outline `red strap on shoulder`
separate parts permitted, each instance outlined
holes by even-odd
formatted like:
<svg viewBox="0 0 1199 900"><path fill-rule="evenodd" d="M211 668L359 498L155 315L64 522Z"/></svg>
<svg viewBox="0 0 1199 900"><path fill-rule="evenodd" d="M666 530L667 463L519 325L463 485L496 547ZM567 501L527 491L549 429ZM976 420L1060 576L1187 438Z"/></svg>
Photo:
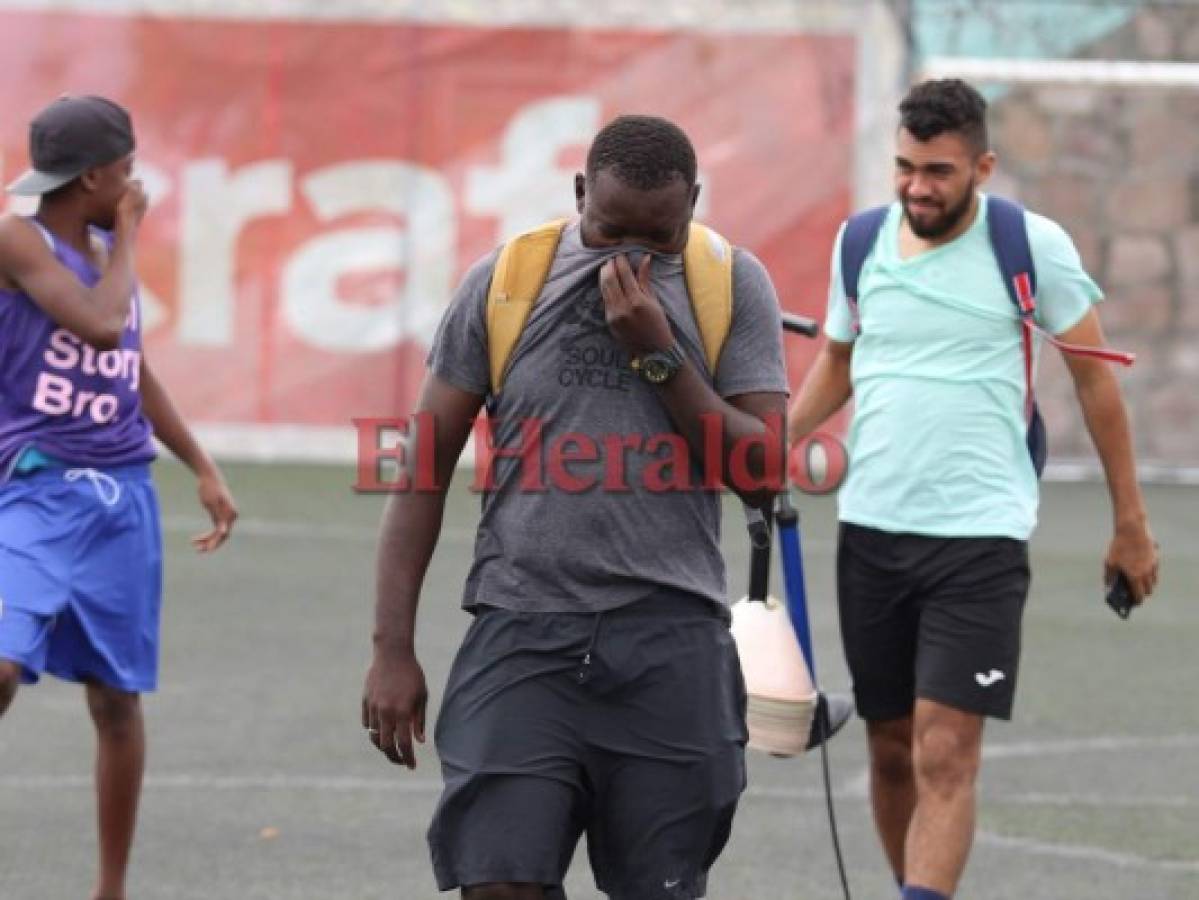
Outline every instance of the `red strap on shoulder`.
<svg viewBox="0 0 1199 900"><path fill-rule="evenodd" d="M1135 354L1108 348L1071 344L1060 340L1035 322L1036 302L1031 290L1031 281L1027 273L1019 273L1013 279L1021 311L1022 341L1025 359L1026 399L1025 409L1026 417L1031 418L1034 401L1033 386L1033 337L1036 332L1062 352L1132 367L1136 358Z"/></svg>
<svg viewBox="0 0 1199 900"><path fill-rule="evenodd" d="M1035 314L1036 306L1035 298L1032 292L1030 275L1025 272L1016 274L1013 279L1022 315L1027 316Z"/></svg>
<svg viewBox="0 0 1199 900"><path fill-rule="evenodd" d="M856 297L846 297L851 316L851 325L854 336L858 335L861 331L860 312L858 303Z"/></svg>
<svg viewBox="0 0 1199 900"><path fill-rule="evenodd" d="M1013 279L1020 308L1022 340L1022 346L1024 357L1024 370L1026 387L1025 406L1025 419L1031 422L1035 403L1033 369L1033 354L1034 348L1033 339L1035 324L1035 299L1031 290L1031 281L1028 273L1018 273Z"/></svg>
<svg viewBox="0 0 1199 900"><path fill-rule="evenodd" d="M1126 366L1133 366L1137 354L1108 348L1071 344L1060 340L1035 324L1033 326L1044 338L1063 352L1073 355L1093 358Z"/></svg>

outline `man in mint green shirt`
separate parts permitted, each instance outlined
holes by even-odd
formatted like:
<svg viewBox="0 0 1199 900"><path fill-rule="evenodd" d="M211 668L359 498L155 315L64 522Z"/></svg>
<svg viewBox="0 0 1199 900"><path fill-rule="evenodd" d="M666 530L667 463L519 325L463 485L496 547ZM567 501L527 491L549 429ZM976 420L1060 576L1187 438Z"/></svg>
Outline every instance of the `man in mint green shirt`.
<svg viewBox="0 0 1199 900"><path fill-rule="evenodd" d="M867 722L871 760L871 799L881 841L906 900L943 900L953 895L965 865L974 830L974 792L985 716L1009 719L1014 698L1023 608L1029 585L1027 541L1037 521L1038 485L1027 442L1025 359L1019 315L1006 289L987 230L988 197L980 191L996 164L987 142L984 100L971 86L953 79L916 85L901 105L895 164L896 197L861 272L855 304L846 300L840 270L840 234L833 252L826 331L829 339L799 390L789 418L789 439L794 445L854 397L855 405L849 436L849 474L839 496L838 592L842 634L859 712ZM1135 470L1127 418L1115 376L1100 359L1067 355L1066 359L1089 430L1099 452L1113 501L1114 532L1105 561L1109 579L1124 572L1138 604L1152 592L1157 575L1157 556ZM1067 343L1098 348L1104 341L1094 305L1102 296L1061 226L1029 211L1024 216L1036 275L1037 324Z"/></svg>
<svg viewBox="0 0 1199 900"><path fill-rule="evenodd" d="M948 537L1005 537L1027 541L1035 525L1038 499L1037 481L1027 447L1023 405L1025 380L1020 328L1015 325L1015 308L1001 280L987 228L987 196L976 194L963 232L953 240L904 259L900 248L903 207L893 203L860 280L860 335L856 334L839 271L832 272L826 332L831 341L853 345L850 374L856 406L848 443L853 466L839 496L840 520L889 531ZM1029 212L1025 216L1038 282L1038 320L1050 333L1060 334L1079 324L1103 294L1083 269L1070 237L1053 221ZM832 258L839 261L841 238L839 234Z"/></svg>

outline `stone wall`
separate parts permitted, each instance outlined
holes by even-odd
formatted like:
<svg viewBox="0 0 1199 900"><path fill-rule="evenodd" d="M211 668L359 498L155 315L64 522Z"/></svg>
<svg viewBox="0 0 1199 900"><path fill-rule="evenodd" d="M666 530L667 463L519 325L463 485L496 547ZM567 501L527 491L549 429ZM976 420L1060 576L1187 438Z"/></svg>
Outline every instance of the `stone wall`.
<svg viewBox="0 0 1199 900"><path fill-rule="evenodd" d="M1039 86L1011 90L995 102L992 117L993 140L1001 160L997 191L1012 193L1030 207L1059 221L1073 236L1087 268L1108 294L1100 314L1112 345L1139 353L1135 368L1121 372L1135 428L1140 461L1177 466L1199 466L1199 87L1184 89ZM1146 8L1124 27L1086 49L1080 56L1099 59L1199 61L1199 6L1186 9ZM1038 385L1051 436L1054 458L1094 458L1067 373L1055 352L1045 353Z"/></svg>

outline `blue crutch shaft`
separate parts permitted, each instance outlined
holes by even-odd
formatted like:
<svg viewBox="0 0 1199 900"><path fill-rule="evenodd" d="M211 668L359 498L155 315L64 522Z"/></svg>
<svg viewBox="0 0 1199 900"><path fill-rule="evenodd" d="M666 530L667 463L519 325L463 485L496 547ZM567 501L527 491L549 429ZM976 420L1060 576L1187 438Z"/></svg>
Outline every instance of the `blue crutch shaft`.
<svg viewBox="0 0 1199 900"><path fill-rule="evenodd" d="M799 529L799 515L789 498L789 492L785 491L779 495L776 511L775 521L779 537L787 608L814 685L818 686L816 667L807 602Z"/></svg>

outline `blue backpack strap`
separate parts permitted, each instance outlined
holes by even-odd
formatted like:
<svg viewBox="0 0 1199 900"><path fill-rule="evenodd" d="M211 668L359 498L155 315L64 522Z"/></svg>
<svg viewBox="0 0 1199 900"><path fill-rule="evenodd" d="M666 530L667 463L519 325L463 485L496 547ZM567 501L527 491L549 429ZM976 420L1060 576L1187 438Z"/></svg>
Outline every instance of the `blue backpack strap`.
<svg viewBox="0 0 1199 900"><path fill-rule="evenodd" d="M987 221L991 244L1009 296L1023 316L1024 312L1017 286L1019 277L1026 274L1028 280L1028 296L1033 299L1034 310L1037 287L1036 275L1023 207L1005 198L989 195L987 199Z"/></svg>
<svg viewBox="0 0 1199 900"><path fill-rule="evenodd" d="M1036 307L1036 273L1025 218L1025 211L1020 205L1000 197L989 195L987 211L988 230L993 250L1005 287L1021 319L1022 342L1025 359L1026 393L1026 419L1028 423L1026 440L1035 471L1039 478L1047 461L1048 449L1046 429L1035 400L1032 379L1032 333Z"/></svg>
<svg viewBox="0 0 1199 900"><path fill-rule="evenodd" d="M889 210L889 206L880 206L863 211L850 217L846 222L841 241L839 263L844 293L853 316L855 333L859 330L858 304L860 275L866 259L874 247Z"/></svg>

